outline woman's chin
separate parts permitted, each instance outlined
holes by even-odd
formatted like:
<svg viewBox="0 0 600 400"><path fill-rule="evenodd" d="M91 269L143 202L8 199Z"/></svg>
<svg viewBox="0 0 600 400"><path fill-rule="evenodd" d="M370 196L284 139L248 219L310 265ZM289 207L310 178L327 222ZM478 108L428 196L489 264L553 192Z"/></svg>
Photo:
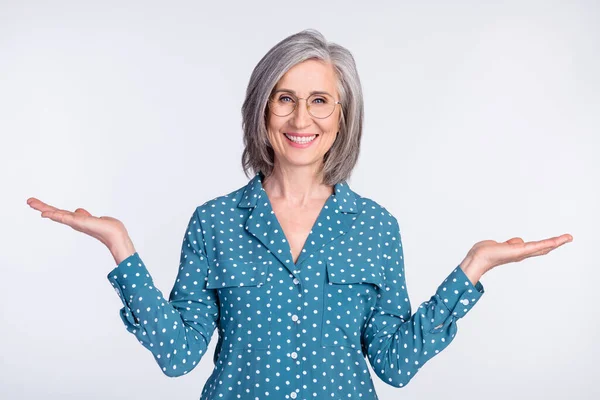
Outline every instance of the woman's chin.
<svg viewBox="0 0 600 400"><path fill-rule="evenodd" d="M313 154L309 155L308 154L302 155L292 155L288 153L283 157L286 166L291 167L305 167L313 165L317 163L322 162L323 156L319 157Z"/></svg>

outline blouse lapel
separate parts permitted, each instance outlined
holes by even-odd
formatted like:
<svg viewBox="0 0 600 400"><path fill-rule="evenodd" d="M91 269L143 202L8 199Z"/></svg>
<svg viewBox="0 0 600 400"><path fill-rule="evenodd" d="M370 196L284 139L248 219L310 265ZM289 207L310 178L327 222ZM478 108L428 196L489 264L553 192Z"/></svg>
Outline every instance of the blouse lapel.
<svg viewBox="0 0 600 400"><path fill-rule="evenodd" d="M296 263L293 263L290 246L286 239L283 231L274 213L270 202L262 184L262 176L259 171L249 182L244 189L242 196L238 204L240 208L252 208L245 223L245 229L262 243L295 277L299 279L300 266L310 255L318 251L324 246L347 232L358 215L356 195L349 187L346 181L334 185L334 193L328 198L315 222Z"/></svg>

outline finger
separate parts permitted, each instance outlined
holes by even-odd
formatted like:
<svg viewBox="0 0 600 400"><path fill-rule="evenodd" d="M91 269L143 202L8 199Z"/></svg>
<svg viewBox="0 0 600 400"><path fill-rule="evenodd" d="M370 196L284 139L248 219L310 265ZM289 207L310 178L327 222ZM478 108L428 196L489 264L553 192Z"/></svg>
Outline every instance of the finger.
<svg viewBox="0 0 600 400"><path fill-rule="evenodd" d="M48 218L56 222L62 223L64 224L66 220L65 219L65 215L67 214L71 214L71 212L65 211L64 210L52 209L53 210L48 210L42 211L41 216L43 218Z"/></svg>
<svg viewBox="0 0 600 400"><path fill-rule="evenodd" d="M523 247L526 251L527 254L529 254L549 248L555 247L565 241L565 239L560 237L554 237L538 241L534 241L525 243Z"/></svg>
<svg viewBox="0 0 600 400"><path fill-rule="evenodd" d="M512 244L520 244L524 243L523 239L522 239L518 237L514 237L516 238L512 238L506 241L505 243Z"/></svg>
<svg viewBox="0 0 600 400"><path fill-rule="evenodd" d="M58 211L59 209L50 205L47 204L35 198L29 198L27 202L29 206L39 211Z"/></svg>
<svg viewBox="0 0 600 400"><path fill-rule="evenodd" d="M45 212L53 211L70 213L70 211L57 208L49 205L35 198L31 198L26 201L31 207L40 211ZM86 216L91 216L93 215L83 208L79 208L75 210L75 213L80 214Z"/></svg>
<svg viewBox="0 0 600 400"><path fill-rule="evenodd" d="M522 258L532 257L533 256L544 255L568 242L572 241L572 236L566 234L560 236L540 241L534 242L529 242L525 244L524 249L521 255Z"/></svg>
<svg viewBox="0 0 600 400"><path fill-rule="evenodd" d="M557 248L558 247L560 247L560 244L559 246L543 249L534 253L527 255L526 258L531 257L548 254L551 251Z"/></svg>
<svg viewBox="0 0 600 400"><path fill-rule="evenodd" d="M54 221L67 225L76 230L80 231L84 231L85 225L83 221L89 217L80 213L71 213L73 212L58 210L60 211L45 211L42 213L42 217L47 217Z"/></svg>
<svg viewBox="0 0 600 400"><path fill-rule="evenodd" d="M541 250L539 251L528 255L525 257L523 258L526 258L538 256L548 254L554 248L547 248L549 249Z"/></svg>

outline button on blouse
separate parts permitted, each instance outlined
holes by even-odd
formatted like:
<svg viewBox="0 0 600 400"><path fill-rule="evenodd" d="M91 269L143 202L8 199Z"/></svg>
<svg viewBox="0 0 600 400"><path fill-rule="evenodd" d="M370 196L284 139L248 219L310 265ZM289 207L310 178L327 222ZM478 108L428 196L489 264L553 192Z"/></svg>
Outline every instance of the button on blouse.
<svg viewBox="0 0 600 400"><path fill-rule="evenodd" d="M107 276L123 303L120 316L127 330L150 352L165 376L176 377L189 373L205 354L214 331L218 329L218 339L213 357L214 368L201 393L201 400L226 399L325 399L378 399L366 359L379 379L394 387L406 386L424 364L449 345L457 333L457 321L466 315L484 293L481 281L473 285L459 266L454 267L429 299L412 311L406 286L402 244L398 221L383 206L352 191L346 181L335 185L333 194L328 198L312 228L297 261L293 262L290 248L262 185L263 175L259 171L245 186L196 207L185 230L177 276L168 298L154 285L151 275L137 252L120 262Z"/></svg>

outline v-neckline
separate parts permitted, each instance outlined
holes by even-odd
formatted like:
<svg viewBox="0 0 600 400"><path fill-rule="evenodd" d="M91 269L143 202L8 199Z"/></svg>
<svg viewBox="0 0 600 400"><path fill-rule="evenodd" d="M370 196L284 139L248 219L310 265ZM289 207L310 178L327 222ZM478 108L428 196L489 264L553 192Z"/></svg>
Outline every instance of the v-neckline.
<svg viewBox="0 0 600 400"><path fill-rule="evenodd" d="M271 202L262 185L263 173L256 173L254 177L244 188L237 206L243 209L251 209L244 223L244 228L265 247L267 253L271 254L295 277L300 279L299 268L315 256L324 252L324 246L344 235L352 228L353 221L359 216L358 195L352 191L346 181L335 183L333 193L323 205L300 251L299 258L294 263L290 246L272 207Z"/></svg>
<svg viewBox="0 0 600 400"><path fill-rule="evenodd" d="M329 204L335 195L335 184L332 188L332 192L323 204L320 209L315 220L312 225L299 253L297 260L294 261L294 259L289 239L284 230L277 215L273 209L271 200L263 185L264 175L261 171L260 174L260 180L261 190L265 193L265 198L269 208L273 215L274 220L277 225L277 228L281 230L283 236L291 258L291 263L296 270L301 263L297 264L298 261L302 261L302 254L305 253L306 245L314 234L315 228L319 222L324 212L329 206Z"/></svg>

